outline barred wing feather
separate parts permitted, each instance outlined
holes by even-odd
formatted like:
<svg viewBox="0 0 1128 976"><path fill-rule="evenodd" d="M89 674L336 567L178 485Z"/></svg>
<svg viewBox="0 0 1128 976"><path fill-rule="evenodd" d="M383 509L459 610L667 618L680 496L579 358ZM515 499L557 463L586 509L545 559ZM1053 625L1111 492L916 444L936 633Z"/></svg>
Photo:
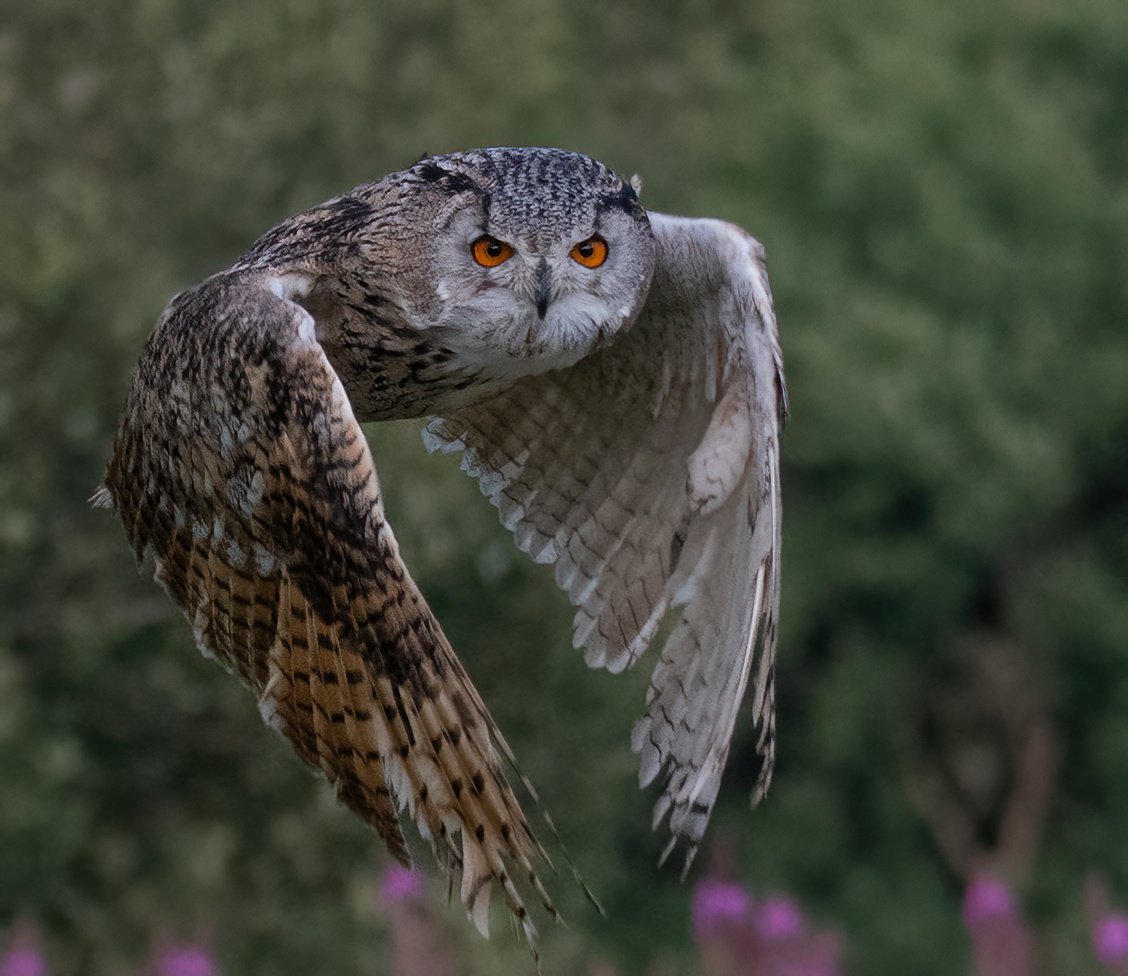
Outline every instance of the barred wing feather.
<svg viewBox="0 0 1128 976"><path fill-rule="evenodd" d="M285 279L234 273L214 278L173 300L150 340L137 369L100 501L115 507L139 558L151 552L158 579L192 622L199 647L237 673L256 695L264 720L291 741L298 754L334 784L340 799L378 831L396 859L410 860L398 818L405 809L448 870L461 875L460 897L479 929L486 930L491 889L498 887L532 943L535 932L513 878L528 882L553 912L533 866L543 855L502 772L503 760L513 757L405 566L384 515L373 460L344 390L318 342L310 314L286 297Z"/></svg>

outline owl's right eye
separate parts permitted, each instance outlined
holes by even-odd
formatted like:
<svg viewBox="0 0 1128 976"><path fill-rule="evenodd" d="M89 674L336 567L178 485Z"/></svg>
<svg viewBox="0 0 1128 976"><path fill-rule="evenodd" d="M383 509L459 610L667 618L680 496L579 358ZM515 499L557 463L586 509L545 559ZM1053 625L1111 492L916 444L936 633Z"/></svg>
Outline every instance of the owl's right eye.
<svg viewBox="0 0 1128 976"><path fill-rule="evenodd" d="M483 235L474 241L471 246L471 253L476 263L484 267L490 268L498 266L508 260L514 253L513 246L488 235Z"/></svg>

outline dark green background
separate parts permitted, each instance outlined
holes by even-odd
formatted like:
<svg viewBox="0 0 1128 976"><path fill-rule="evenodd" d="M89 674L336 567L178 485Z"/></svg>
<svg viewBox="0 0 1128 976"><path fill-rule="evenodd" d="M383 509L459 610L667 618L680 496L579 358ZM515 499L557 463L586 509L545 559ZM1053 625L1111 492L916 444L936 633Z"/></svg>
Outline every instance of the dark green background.
<svg viewBox="0 0 1128 976"><path fill-rule="evenodd" d="M1021 888L1049 973L1089 972L1079 886L1095 867L1128 899L1128 7L1122 0L908 0L602 3L291 0L275 3L44 0L5 6L0 25L0 928L21 912L39 918L57 973L128 973L158 927L184 936L211 930L227 974L385 973L386 925L372 909L372 886L385 859L378 844L260 723L251 697L193 649L189 628L148 577L136 573L118 524L84 504L100 478L133 362L167 297L226 264L280 218L434 152L492 144L565 145L642 176L649 208L735 220L766 243L790 382L792 421L784 439L785 562L778 778L766 805L749 813L751 733L741 728L711 832L730 841L735 875L758 889L791 891L821 924L842 929L853 974L950 974L964 971L960 869L941 848L910 796L928 770L947 767L969 795L974 846L990 859L1017 773L973 678L978 660L1009 661L1015 701L1051 729L1057 757L1041 770L1051 798L1026 853L995 864ZM544 939L551 973L582 973L599 957L627 972L692 972L687 888L653 866L660 849L627 743L650 661L625 678L587 673L569 641L569 610L546 572L526 564L452 459L426 457L413 424L369 429L405 555L611 918L595 917L564 873L554 886L571 924ZM448 929L475 974L527 967L499 914L492 943L481 943L454 909Z"/></svg>

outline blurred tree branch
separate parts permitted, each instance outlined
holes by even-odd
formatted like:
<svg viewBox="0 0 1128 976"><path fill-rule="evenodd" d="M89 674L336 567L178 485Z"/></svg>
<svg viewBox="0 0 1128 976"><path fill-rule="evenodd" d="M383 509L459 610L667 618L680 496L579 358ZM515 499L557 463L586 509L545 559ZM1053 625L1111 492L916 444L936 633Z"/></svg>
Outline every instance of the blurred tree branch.
<svg viewBox="0 0 1128 976"><path fill-rule="evenodd" d="M909 799L928 827L949 868L966 884L983 871L1020 883L1028 879L1044 832L1057 778L1058 763L1055 722L1041 682L1036 678L1032 653L998 634L977 634L966 638L954 655L954 673L931 695L922 718L922 753L905 777Z"/></svg>

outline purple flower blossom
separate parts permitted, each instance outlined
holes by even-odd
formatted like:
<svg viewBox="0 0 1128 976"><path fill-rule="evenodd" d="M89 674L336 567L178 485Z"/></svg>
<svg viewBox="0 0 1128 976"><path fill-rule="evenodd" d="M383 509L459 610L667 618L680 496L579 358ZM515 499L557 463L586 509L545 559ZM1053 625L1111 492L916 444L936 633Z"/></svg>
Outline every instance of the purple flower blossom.
<svg viewBox="0 0 1128 976"><path fill-rule="evenodd" d="M1008 887L996 878L984 875L977 875L972 881L966 891L963 906L963 916L966 927L971 931L989 919L1014 918L1017 914L1013 897Z"/></svg>
<svg viewBox="0 0 1128 976"><path fill-rule="evenodd" d="M788 898L780 896L772 896L765 899L756 906L754 914L754 923L757 933L763 938L769 940L779 940L797 937L803 932L805 925L803 914L796 904Z"/></svg>
<svg viewBox="0 0 1128 976"><path fill-rule="evenodd" d="M1110 913L1097 920L1092 929L1093 946L1098 959L1105 967L1123 967L1128 961L1128 915L1121 913Z"/></svg>
<svg viewBox="0 0 1128 976"><path fill-rule="evenodd" d="M747 891L738 884L714 879L705 879L694 888L692 907L692 925L694 934L698 937L729 925L745 922L750 916L752 901Z"/></svg>
<svg viewBox="0 0 1128 976"><path fill-rule="evenodd" d="M31 946L14 946L0 961L0 976L47 976L48 970L46 962L42 954L38 949Z"/></svg>
<svg viewBox="0 0 1128 976"><path fill-rule="evenodd" d="M162 952L158 957L155 969L156 976L217 976L218 971L212 953L202 946L187 944L172 947Z"/></svg>
<svg viewBox="0 0 1128 976"><path fill-rule="evenodd" d="M0 958L0 976L48 976L49 971L45 957L41 950L36 927L30 919L16 919L13 925L10 940L6 951Z"/></svg>
<svg viewBox="0 0 1128 976"><path fill-rule="evenodd" d="M976 874L972 879L965 894L963 909L963 918L970 936L973 971L977 976L1030 976L1032 952L1030 933L1010 889L1000 880L985 874Z"/></svg>
<svg viewBox="0 0 1128 976"><path fill-rule="evenodd" d="M419 899L424 894L421 873L394 863L383 874L380 881L379 896L380 907L386 911L395 905Z"/></svg>

